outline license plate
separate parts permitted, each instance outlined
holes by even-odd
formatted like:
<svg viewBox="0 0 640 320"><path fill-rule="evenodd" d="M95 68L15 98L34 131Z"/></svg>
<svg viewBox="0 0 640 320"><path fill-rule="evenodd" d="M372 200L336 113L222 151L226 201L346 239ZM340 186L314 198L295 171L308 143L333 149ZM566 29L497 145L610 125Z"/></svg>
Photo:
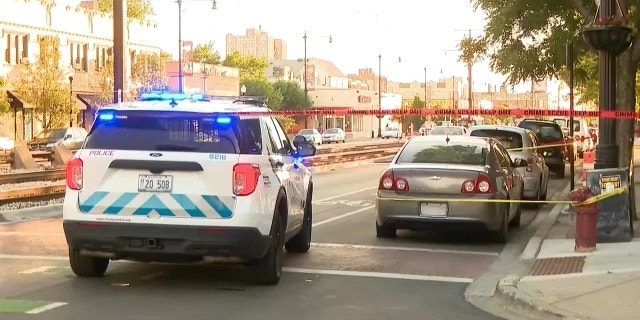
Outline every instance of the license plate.
<svg viewBox="0 0 640 320"><path fill-rule="evenodd" d="M138 192L171 192L173 185L173 177L169 175L139 175L139 183Z"/></svg>
<svg viewBox="0 0 640 320"><path fill-rule="evenodd" d="M448 212L448 204L444 203L421 203L421 216L432 217L446 217Z"/></svg>

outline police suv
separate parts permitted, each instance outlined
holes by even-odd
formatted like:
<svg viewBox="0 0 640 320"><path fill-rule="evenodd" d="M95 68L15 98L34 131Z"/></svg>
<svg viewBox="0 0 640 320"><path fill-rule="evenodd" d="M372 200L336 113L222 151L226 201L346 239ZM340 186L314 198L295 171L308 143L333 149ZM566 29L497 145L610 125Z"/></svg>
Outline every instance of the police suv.
<svg viewBox="0 0 640 320"><path fill-rule="evenodd" d="M315 155L316 147L303 140L290 141L276 118L269 114L269 109L259 100L238 99L234 100L183 94L148 93L142 95L140 101L122 103L101 108L83 146L68 164L66 171L66 194L63 206L63 226L69 249L70 266L76 275L82 277L98 277L104 275L110 261L119 259L147 262L177 262L218 261L247 263L255 268L256 283L276 285L281 277L283 246L288 252L301 253L309 251L311 238L313 185L311 173L302 162L302 158Z"/></svg>

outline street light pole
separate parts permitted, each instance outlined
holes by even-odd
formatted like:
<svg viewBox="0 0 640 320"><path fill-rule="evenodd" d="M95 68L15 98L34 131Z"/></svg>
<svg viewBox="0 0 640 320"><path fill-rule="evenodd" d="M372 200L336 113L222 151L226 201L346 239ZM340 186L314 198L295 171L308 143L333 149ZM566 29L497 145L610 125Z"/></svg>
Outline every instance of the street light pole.
<svg viewBox="0 0 640 320"><path fill-rule="evenodd" d="M379 111L382 111L382 107L381 102L382 102L381 89L382 80L381 79L381 55L380 53L378 57L379 59L379 70L378 79L379 77L378 86L378 93ZM378 118L378 130L377 137L380 138L382 137L381 131L382 121L382 117L381 113L377 116Z"/></svg>
<svg viewBox="0 0 640 320"><path fill-rule="evenodd" d="M305 103L307 103L308 99L308 92L307 75L307 71L308 67L307 63L307 35L306 30L303 36L304 48L304 73L303 77L304 87ZM308 118L305 118L305 129L308 129ZM317 124L313 124L316 125L317 127Z"/></svg>
<svg viewBox="0 0 640 320"><path fill-rule="evenodd" d="M428 68L424 67L424 95L425 107L429 106L427 104L427 69Z"/></svg>
<svg viewBox="0 0 640 320"><path fill-rule="evenodd" d="M182 0L177 0L176 2L178 6L178 44L179 48L178 57L178 67L179 93L183 93L183 52L182 29Z"/></svg>

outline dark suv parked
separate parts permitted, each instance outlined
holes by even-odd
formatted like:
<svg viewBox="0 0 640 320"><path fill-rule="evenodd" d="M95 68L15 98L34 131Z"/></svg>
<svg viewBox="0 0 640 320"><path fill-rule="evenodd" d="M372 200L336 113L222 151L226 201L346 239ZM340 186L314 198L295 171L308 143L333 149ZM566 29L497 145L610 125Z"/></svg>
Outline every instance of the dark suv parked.
<svg viewBox="0 0 640 320"><path fill-rule="evenodd" d="M564 178L565 168L565 158L567 154L567 149L564 135L560 126L556 122L531 119L524 119L517 125L519 127L531 130L535 133L539 140L542 147L538 151L543 157L550 170L555 173L558 178ZM543 147L546 145L552 145L548 147Z"/></svg>

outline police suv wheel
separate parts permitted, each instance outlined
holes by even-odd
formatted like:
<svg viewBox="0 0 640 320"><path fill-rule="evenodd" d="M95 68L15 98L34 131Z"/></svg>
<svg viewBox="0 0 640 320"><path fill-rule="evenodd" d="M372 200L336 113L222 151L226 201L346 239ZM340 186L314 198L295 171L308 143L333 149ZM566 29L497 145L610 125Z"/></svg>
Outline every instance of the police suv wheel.
<svg viewBox="0 0 640 320"><path fill-rule="evenodd" d="M283 250L285 234L285 228L280 213L276 212L277 216L274 220L271 232L271 244L269 249L264 257L255 261L256 273L256 283L263 285L276 285L280 281L282 270Z"/></svg>
<svg viewBox="0 0 640 320"><path fill-rule="evenodd" d="M70 266L75 275L79 277L102 277L105 273L108 267L109 263L109 259L92 257L88 256L84 256L80 254L79 250L69 248L69 256Z"/></svg>
<svg viewBox="0 0 640 320"><path fill-rule="evenodd" d="M312 227L312 191L311 189L307 196L305 203L303 222L302 226L299 233L288 241L285 245L286 251L293 253L305 253L309 251L311 243Z"/></svg>

